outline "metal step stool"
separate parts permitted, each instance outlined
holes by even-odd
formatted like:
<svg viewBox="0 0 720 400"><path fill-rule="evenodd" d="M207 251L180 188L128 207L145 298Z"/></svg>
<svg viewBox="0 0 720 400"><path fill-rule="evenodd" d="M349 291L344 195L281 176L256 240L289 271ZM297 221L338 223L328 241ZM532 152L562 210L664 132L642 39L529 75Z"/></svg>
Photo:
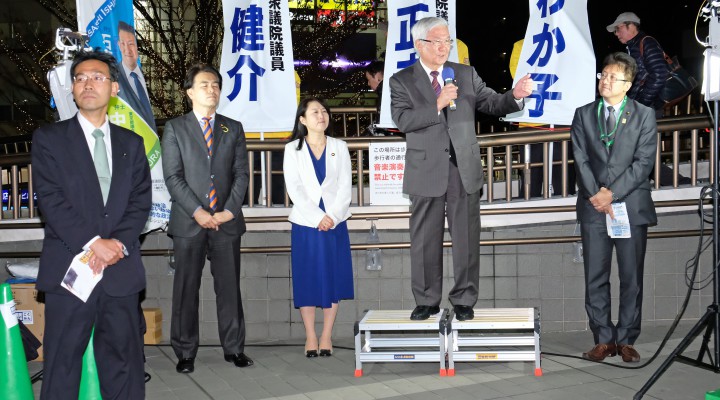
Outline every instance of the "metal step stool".
<svg viewBox="0 0 720 400"><path fill-rule="evenodd" d="M410 320L411 310L369 310L361 320L355 324L355 353L356 363L355 378L363 375L362 366L363 362L438 362L441 377L446 375L446 335L447 309L440 309L440 312L423 321L416 321ZM364 342L361 340L364 334Z"/></svg>
<svg viewBox="0 0 720 400"><path fill-rule="evenodd" d="M454 361L492 362L503 361L535 361L534 376L542 376L540 361L540 325L539 312L537 308L483 308L474 310L474 316L472 320L460 321L456 319L454 312L449 315L452 319L448 321L447 330L451 342L448 346L448 376L455 376Z"/></svg>

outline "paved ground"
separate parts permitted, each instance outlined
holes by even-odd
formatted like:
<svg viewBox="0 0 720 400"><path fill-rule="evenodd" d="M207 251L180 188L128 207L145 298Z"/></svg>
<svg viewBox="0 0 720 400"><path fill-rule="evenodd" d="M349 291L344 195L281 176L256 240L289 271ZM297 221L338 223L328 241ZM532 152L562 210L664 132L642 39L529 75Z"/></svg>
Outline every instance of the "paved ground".
<svg viewBox="0 0 720 400"><path fill-rule="evenodd" d="M524 400L543 399L561 400L594 399L631 399L653 374L691 327L682 323L655 361L639 369L622 369L613 366L629 366L616 357L609 359L608 366L577 359L546 354L559 353L577 356L590 347L592 338L589 332L565 333L546 333L541 337L543 377L535 377L533 362L456 362L456 376L441 377L436 363L363 363L364 376L359 378L354 377L355 363L353 339L349 337L335 338L335 354L329 358L305 359L301 343L249 343L245 352L255 360L255 366L243 369L235 368L223 360L222 350L214 346L205 346L200 349L194 374L182 375L175 372L176 358L168 345L146 347L147 364L146 371L152 376L147 385L147 399L246 399L250 400L273 399L353 399L421 400L440 399L520 399ZM689 399L704 400L707 392L720 389L720 375L698 367L675 362L656 382L643 398L671 400ZM669 327L645 327L637 347L643 357L643 364L656 351ZM30 362L31 374L43 368L40 362ZM699 347L699 340L684 355L692 356ZM34 387L37 396L40 386L39 381Z"/></svg>

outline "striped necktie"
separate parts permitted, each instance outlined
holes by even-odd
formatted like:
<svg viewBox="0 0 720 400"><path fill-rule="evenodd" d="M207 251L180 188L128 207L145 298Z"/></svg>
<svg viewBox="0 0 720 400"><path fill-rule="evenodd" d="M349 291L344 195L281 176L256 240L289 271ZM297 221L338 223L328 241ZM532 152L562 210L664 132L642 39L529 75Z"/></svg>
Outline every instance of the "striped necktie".
<svg viewBox="0 0 720 400"><path fill-rule="evenodd" d="M203 132L208 151L208 156L211 157L212 156L213 142L213 136L212 127L210 123L211 119L210 117L203 117ZM210 186L208 195L209 201L209 206L211 210L215 211L217 207L217 197L216 190L214 184L211 179Z"/></svg>
<svg viewBox="0 0 720 400"><path fill-rule="evenodd" d="M432 81L431 83L434 90L438 98L440 94L442 89L437 78L440 72L436 71L431 71L430 74L432 77Z"/></svg>

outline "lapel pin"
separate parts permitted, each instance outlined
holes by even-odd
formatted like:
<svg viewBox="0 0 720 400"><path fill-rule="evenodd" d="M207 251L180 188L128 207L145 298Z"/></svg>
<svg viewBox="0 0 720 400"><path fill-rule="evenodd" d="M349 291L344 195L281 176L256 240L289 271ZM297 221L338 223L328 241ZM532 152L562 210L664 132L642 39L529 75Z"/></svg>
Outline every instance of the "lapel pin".
<svg viewBox="0 0 720 400"><path fill-rule="evenodd" d="M623 118L621 122L622 124L626 124L627 123L627 119L625 118Z"/></svg>
<svg viewBox="0 0 720 400"><path fill-rule="evenodd" d="M222 132L227 133L229 132L229 129L224 125L222 124L220 125Z"/></svg>
<svg viewBox="0 0 720 400"><path fill-rule="evenodd" d="M125 158L127 157L127 153L123 153L122 157Z"/></svg>

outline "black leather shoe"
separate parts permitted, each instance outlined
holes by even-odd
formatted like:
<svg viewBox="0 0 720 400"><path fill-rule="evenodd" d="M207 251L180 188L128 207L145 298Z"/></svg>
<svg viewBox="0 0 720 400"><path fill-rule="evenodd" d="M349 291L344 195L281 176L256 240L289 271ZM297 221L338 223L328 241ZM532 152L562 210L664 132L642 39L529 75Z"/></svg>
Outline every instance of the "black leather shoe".
<svg viewBox="0 0 720 400"><path fill-rule="evenodd" d="M413 320L426 320L432 315L439 313L439 306L435 306L417 305L411 314L410 319Z"/></svg>
<svg viewBox="0 0 720 400"><path fill-rule="evenodd" d="M194 372L194 358L184 358L179 360L176 366L176 371L179 373L190 373Z"/></svg>
<svg viewBox="0 0 720 400"><path fill-rule="evenodd" d="M248 357L243 353L236 354L224 354L225 361L234 363L235 366L241 368L251 366L254 364L253 360Z"/></svg>
<svg viewBox="0 0 720 400"><path fill-rule="evenodd" d="M472 320L474 317L474 312L472 306L456 305L454 307L454 312L457 319L457 320L461 321Z"/></svg>

